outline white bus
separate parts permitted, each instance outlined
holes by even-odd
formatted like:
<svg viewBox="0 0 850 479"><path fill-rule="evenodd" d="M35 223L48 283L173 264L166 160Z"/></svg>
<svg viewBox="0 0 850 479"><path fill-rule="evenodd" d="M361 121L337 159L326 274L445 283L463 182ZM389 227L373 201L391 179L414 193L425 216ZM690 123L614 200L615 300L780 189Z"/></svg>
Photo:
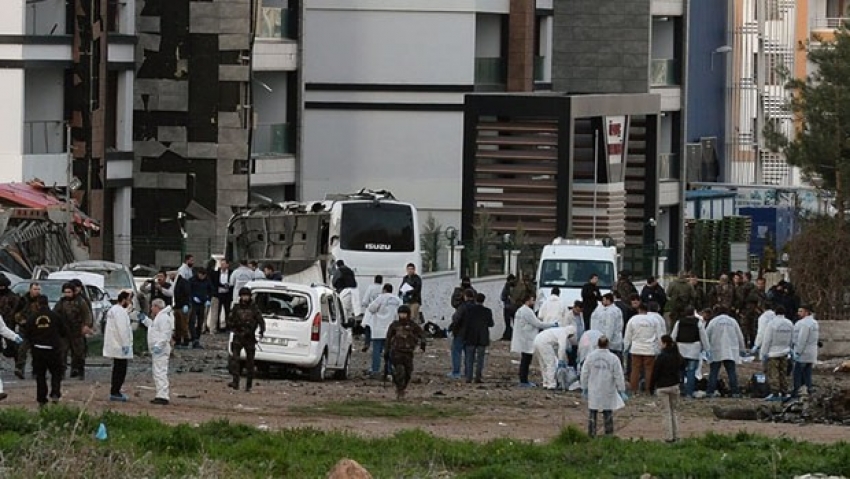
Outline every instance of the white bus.
<svg viewBox="0 0 850 479"><path fill-rule="evenodd" d="M259 261L260 265L271 264L282 273L287 281L306 283L314 282L329 283L335 262L341 259L354 271L361 293L372 282L375 275L383 275L385 283L391 283L397 289L409 262L421 271L420 233L417 210L413 205L396 200L390 192L363 190L355 194L329 195L324 201L304 202L289 202L259 206L233 216L229 221L226 238L226 256L235 262L243 259Z"/></svg>

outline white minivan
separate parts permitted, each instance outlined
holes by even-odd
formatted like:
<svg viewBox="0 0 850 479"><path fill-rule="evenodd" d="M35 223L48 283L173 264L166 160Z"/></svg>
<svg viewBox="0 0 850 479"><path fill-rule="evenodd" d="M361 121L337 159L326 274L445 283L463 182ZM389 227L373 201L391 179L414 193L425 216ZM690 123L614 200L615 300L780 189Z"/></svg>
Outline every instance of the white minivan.
<svg viewBox="0 0 850 479"><path fill-rule="evenodd" d="M575 300L581 300L581 290L584 284L588 282L592 273L599 276L598 286L603 293L613 290L617 280L618 258L616 247L607 245L600 240L571 239L557 238L549 245L544 246L540 259L536 279L538 295L538 305L547 297L553 287L559 286L561 302L571 306Z"/></svg>
<svg viewBox="0 0 850 479"><path fill-rule="evenodd" d="M278 281L258 280L250 282L244 286L252 290L252 298L265 319L265 333L257 345L255 359L256 368L263 371L273 364L279 367L300 370L308 374L312 381L324 381L329 370L334 372L335 379L348 379L352 349L352 333L353 321L346 320L340 299L334 290L324 285L306 285Z"/></svg>

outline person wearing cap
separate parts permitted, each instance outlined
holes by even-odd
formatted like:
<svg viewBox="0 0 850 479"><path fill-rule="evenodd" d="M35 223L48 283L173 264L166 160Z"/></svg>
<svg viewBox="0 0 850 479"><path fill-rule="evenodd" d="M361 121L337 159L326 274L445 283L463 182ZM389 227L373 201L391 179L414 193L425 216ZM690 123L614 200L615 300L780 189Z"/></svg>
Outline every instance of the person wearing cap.
<svg viewBox="0 0 850 479"><path fill-rule="evenodd" d="M426 344L424 332L420 325L411 319L411 308L406 305L400 305L397 310L398 319L392 322L387 331L387 347L389 359L392 366L392 371L393 382L396 388L396 398L399 400L403 399L414 369L413 358L417 344L424 353Z"/></svg>
<svg viewBox="0 0 850 479"><path fill-rule="evenodd" d="M88 304L75 295L75 289L73 283L69 282L62 285L62 297L56 304L53 311L61 318L67 329L67 335L63 341L63 346L61 351L63 370L65 362L68 352L71 356L70 369L70 378L85 379L85 362L86 350L85 335L91 332L92 317Z"/></svg>
<svg viewBox="0 0 850 479"><path fill-rule="evenodd" d="M265 321L257 306L253 303L251 289L243 287L239 291L239 301L233 308L227 319L227 327L232 331L233 335L230 347L229 370L233 378L232 382L227 385L237 391L240 386L241 364L241 353L244 348L246 358L245 364L246 370L246 392L250 392L253 384L254 370L254 362L257 340L257 330L259 330L259 337L262 338L265 332Z"/></svg>
<svg viewBox="0 0 850 479"><path fill-rule="evenodd" d="M797 312L800 319L794 324L792 358L794 362L793 377L793 394L796 396L800 394L800 388L805 385L807 394L812 394L812 372L813 366L817 361L817 354L819 339L819 326L813 315L813 308L809 305L802 305Z"/></svg>

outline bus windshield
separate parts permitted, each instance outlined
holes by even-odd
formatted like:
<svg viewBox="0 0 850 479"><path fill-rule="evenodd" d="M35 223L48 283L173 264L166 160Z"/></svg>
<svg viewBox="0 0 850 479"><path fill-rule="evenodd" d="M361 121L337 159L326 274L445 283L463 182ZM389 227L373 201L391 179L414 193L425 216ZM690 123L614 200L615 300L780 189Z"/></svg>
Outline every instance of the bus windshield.
<svg viewBox="0 0 850 479"><path fill-rule="evenodd" d="M343 203L340 227L340 248L344 250L363 251L410 252L415 251L415 242L414 220L412 208L407 205L381 202Z"/></svg>
<svg viewBox="0 0 850 479"><path fill-rule="evenodd" d="M602 289L609 289L613 288L614 268L614 263L607 261L603 261L572 259L544 260L541 265L540 282L539 287L560 287L579 288L589 281L591 275L595 273L599 276L598 287Z"/></svg>

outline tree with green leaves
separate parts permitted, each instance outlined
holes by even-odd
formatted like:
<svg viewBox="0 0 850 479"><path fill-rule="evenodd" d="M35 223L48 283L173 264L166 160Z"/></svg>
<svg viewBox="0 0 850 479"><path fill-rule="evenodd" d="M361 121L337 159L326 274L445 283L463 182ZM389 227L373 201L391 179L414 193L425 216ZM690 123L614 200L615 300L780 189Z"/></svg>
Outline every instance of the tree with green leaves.
<svg viewBox="0 0 850 479"><path fill-rule="evenodd" d="M782 151L790 164L801 168L804 178L834 195L837 219L843 221L847 204L850 176L850 31L845 23L836 31L834 40L818 39L819 43L800 46L808 49L807 57L814 66L814 71L805 78L789 78L785 87L792 93L786 106L799 122L794 138L790 139L768 122L765 128L766 143L775 151ZM788 78L787 72L782 72Z"/></svg>

